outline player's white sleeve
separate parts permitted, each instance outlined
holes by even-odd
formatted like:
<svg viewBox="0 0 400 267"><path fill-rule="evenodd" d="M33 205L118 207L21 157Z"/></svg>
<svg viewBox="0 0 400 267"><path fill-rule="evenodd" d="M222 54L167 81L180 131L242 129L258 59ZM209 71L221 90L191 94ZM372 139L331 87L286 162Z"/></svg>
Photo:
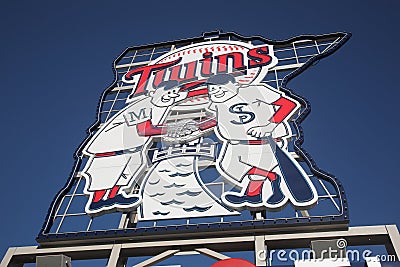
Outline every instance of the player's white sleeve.
<svg viewBox="0 0 400 267"><path fill-rule="evenodd" d="M243 91L247 91L245 92L250 95L255 101L262 101L266 103L271 104L276 101L281 97L281 94L271 87L270 87L266 85L250 85L248 86L243 86L241 87Z"/></svg>
<svg viewBox="0 0 400 267"><path fill-rule="evenodd" d="M126 141L123 139L124 133L131 132L132 136L137 132L136 125L141 122L148 120L150 117L151 108L148 98L144 98L139 101L131 103L108 120L88 142L84 148L84 153L93 154L124 149ZM142 109L146 107L146 111Z"/></svg>
<svg viewBox="0 0 400 267"><path fill-rule="evenodd" d="M146 98L136 103L130 105L124 110L122 114L124 119L127 126L134 126L138 124L151 119L152 105L150 102L150 98Z"/></svg>

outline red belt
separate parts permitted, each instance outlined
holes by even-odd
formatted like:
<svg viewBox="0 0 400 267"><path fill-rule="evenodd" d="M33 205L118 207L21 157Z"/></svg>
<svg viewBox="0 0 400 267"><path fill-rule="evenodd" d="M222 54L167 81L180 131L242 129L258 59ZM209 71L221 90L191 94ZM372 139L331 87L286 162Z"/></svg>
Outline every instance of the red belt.
<svg viewBox="0 0 400 267"><path fill-rule="evenodd" d="M109 152L97 153L95 155L96 158L105 157L115 156L118 155L134 153L141 151L143 148L143 146L140 146L132 149L128 149L116 151Z"/></svg>

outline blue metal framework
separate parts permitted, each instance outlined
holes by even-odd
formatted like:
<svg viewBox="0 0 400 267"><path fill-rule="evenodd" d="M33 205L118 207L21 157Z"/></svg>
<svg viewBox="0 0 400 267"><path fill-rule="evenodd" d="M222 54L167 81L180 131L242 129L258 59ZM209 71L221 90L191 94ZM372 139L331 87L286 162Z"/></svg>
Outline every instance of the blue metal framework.
<svg viewBox="0 0 400 267"><path fill-rule="evenodd" d="M87 131L88 135L76 151L74 156L75 160L74 166L65 185L57 194L50 206L45 221L36 240L43 246L61 242L80 242L85 243L98 240L125 238L149 239L163 235L171 237L177 234L183 235L196 236L206 232L212 235L231 234L238 235L242 233L275 231L282 229L314 228L318 226L325 227L347 227L349 219L347 202L343 186L335 176L320 169L309 154L302 146L304 139L303 131L301 124L310 112L310 104L304 97L297 95L294 91L287 87L288 82L321 59L330 55L338 49L350 38L352 34L342 32L323 35L304 35L281 41L272 41L259 36L245 37L232 32L223 33L217 31L206 33L199 37L188 39L128 48L114 61L114 81L103 93L98 104L96 121ZM308 173L318 192L319 200L316 206L307 211L301 211L295 210L289 205L279 212L269 212L261 217L256 218L254 213L243 211L241 215L228 218L216 217L200 219L175 220L152 222L133 222L127 227L118 224L123 213L108 214L96 217L90 217L83 211L87 198L83 192L85 180L80 174L86 159L82 153L83 147L96 132L100 126L126 105L125 101L132 89L131 85L123 82L122 77L125 73L133 69L147 64L158 57L173 49L210 40L233 40L253 43L253 45L270 44L274 46L274 52L279 61L277 66L270 70L263 82L281 91L300 102L302 106L298 116L291 123L295 134L289 147L290 151L297 154L297 159L301 165ZM224 186L224 182L215 183L204 181L207 186ZM154 150L160 149L154 145Z"/></svg>

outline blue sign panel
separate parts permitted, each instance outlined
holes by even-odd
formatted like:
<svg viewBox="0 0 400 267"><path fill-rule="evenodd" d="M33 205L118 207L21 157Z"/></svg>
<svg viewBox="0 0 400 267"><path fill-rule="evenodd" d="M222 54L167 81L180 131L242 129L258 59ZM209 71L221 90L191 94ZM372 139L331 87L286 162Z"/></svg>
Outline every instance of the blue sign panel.
<svg viewBox="0 0 400 267"><path fill-rule="evenodd" d="M273 41L260 37L244 37L234 33L214 32L192 39L128 48L114 62L115 81L101 96L96 121L89 129L89 134L76 151L74 168L64 187L56 196L37 239L39 243L74 240L88 241L103 237L124 238L131 236L146 238L162 234L187 234L194 235L217 230L230 231L266 231L280 227L341 224L348 225L347 203L343 187L337 178L318 168L309 154L302 148L303 138L302 122L310 112L309 102L287 87L288 82L319 60L333 53L351 37L347 32L313 36L300 36L284 41Z"/></svg>

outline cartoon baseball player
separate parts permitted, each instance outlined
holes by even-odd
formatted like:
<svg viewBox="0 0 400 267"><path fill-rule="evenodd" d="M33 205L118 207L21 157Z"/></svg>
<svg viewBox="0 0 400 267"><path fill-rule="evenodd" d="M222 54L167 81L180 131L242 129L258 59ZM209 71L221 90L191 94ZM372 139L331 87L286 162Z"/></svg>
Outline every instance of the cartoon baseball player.
<svg viewBox="0 0 400 267"><path fill-rule="evenodd" d="M273 209L281 208L290 200L295 207L302 208L312 205L317 199L317 193L308 176L298 163L290 155L285 148L286 144L285 139L291 138L291 132L288 120L300 107L299 103L280 92L264 84L256 85L241 85L235 81L234 75L226 74L219 74L211 77L207 80L210 103L209 109L216 113L216 122L215 133L223 143L221 151L217 159L217 170L227 179L242 188L242 192L226 192L221 196L224 203L236 209L258 209L262 208ZM278 140L283 148L276 144ZM202 129L210 127L210 123L207 127L199 127ZM271 186L266 186L267 182Z"/></svg>
<svg viewBox="0 0 400 267"><path fill-rule="evenodd" d="M89 157L88 161L82 172L87 181L84 193L91 195L84 210L89 214L95 214L101 211L113 209L124 209L136 207L141 203L141 197L137 194L127 194L124 189L129 188L133 182L138 180L147 165L147 149L151 144L153 136L159 136L167 133L168 127L161 125L173 105L182 100L203 93L201 92L180 90L177 81L171 80L160 83L155 90L149 90L147 94L134 97L131 102L106 123L89 141L83 149L83 153Z"/></svg>

